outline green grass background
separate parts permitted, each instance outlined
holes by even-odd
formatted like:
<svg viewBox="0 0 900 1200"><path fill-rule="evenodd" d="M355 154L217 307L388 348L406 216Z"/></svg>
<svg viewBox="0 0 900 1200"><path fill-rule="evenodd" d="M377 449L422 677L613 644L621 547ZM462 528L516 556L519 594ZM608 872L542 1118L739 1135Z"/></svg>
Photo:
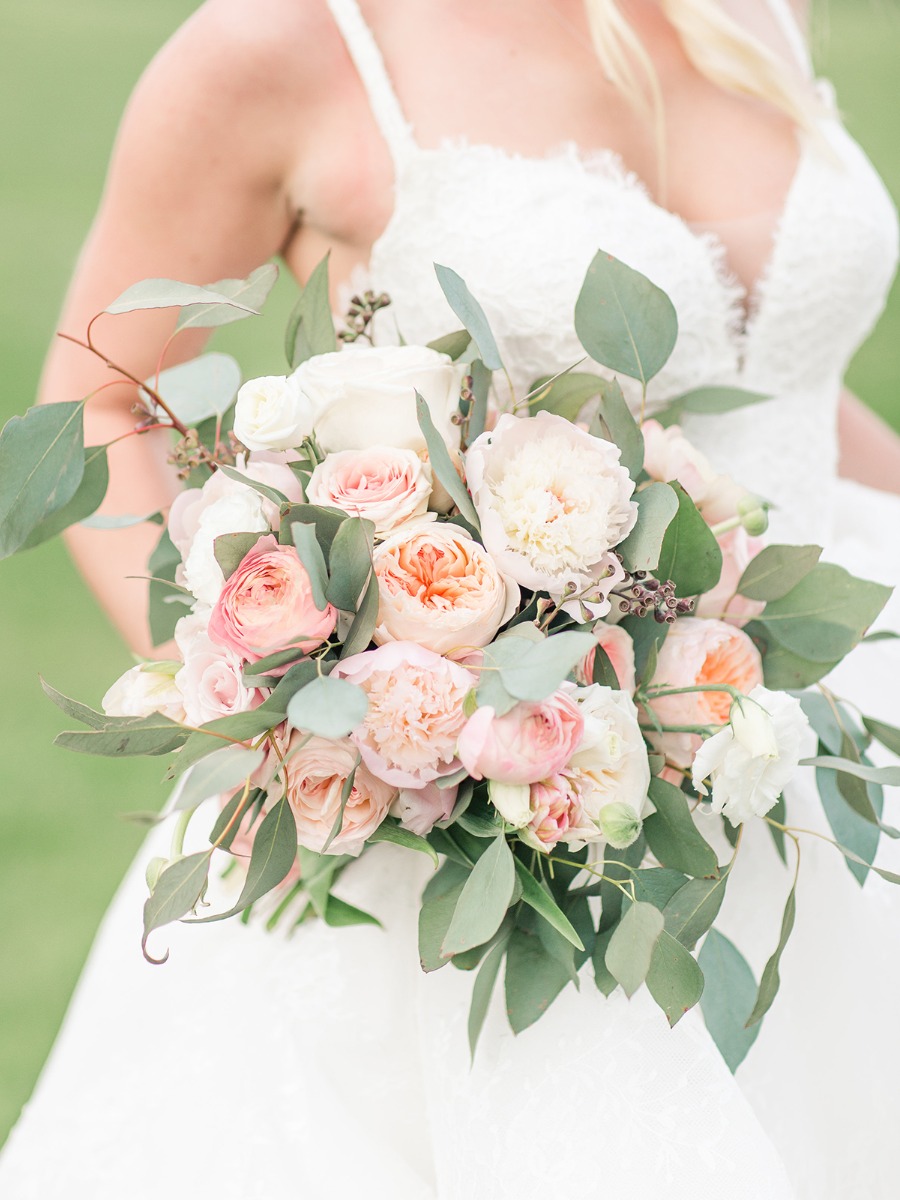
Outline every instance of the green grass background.
<svg viewBox="0 0 900 1200"><path fill-rule="evenodd" d="M3 672L0 707L0 1143L17 1116L51 1044L100 917L141 838L141 830L122 819L125 812L157 806L163 795L159 762L95 760L65 753L50 744L64 720L39 691L39 672L64 691L96 705L110 681L131 663L60 547L51 544L0 565L0 620ZM43 353L53 333L61 295L96 203L115 125L130 88L151 54L196 5L188 0L27 0L17 0L0 11L0 94L4 97L0 153L0 421L32 403ZM819 70L833 78L850 129L865 146L895 197L900 197L900 147L895 92L900 55L900 11L887 0L832 0L815 36ZM855 390L900 429L900 291L895 288L888 312L853 365L848 381ZM283 279L268 317L233 328L226 341L253 374L279 360L278 341L292 285Z"/></svg>

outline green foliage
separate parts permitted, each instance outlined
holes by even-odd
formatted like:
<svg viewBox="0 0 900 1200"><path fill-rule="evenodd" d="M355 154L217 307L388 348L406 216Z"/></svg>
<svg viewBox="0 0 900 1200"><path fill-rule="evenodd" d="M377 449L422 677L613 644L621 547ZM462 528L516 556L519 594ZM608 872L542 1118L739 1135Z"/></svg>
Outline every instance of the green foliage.
<svg viewBox="0 0 900 1200"><path fill-rule="evenodd" d="M845 857L846 865L861 886L868 875L868 865L874 862L880 840L880 830L878 825L864 818L847 803L839 788L835 772L819 768L816 772L816 785L825 814L836 841L853 852L855 858ZM880 822L883 802L870 792L869 797L877 817Z"/></svg>
<svg viewBox="0 0 900 1200"><path fill-rule="evenodd" d="M467 329L460 329L437 338L427 344L428 348L447 355L455 361L463 359L467 356L472 345L472 338Z"/></svg>
<svg viewBox="0 0 900 1200"><path fill-rule="evenodd" d="M786 901L779 941L775 951L768 961L764 969L755 1003L747 1022L748 1027L758 1023L770 1008L780 986L780 961L793 929L796 913L796 879Z"/></svg>
<svg viewBox="0 0 900 1200"><path fill-rule="evenodd" d="M515 868L522 894L522 900L533 909L554 929L573 946L580 950L584 950L584 944L569 920L557 904L548 890L537 881L534 876L519 859L515 859Z"/></svg>
<svg viewBox="0 0 900 1200"><path fill-rule="evenodd" d="M664 918L655 906L640 901L630 905L612 934L605 955L605 964L610 973L622 987L629 998L635 993L647 977L656 944L664 930Z"/></svg>
<svg viewBox="0 0 900 1200"><path fill-rule="evenodd" d="M368 843L389 842L426 855L433 860L436 868L438 864L437 853L426 839L401 826L388 817L367 839Z"/></svg>
<svg viewBox="0 0 900 1200"><path fill-rule="evenodd" d="M218 469L226 476L263 496L274 504L281 506L289 506L289 502L284 494L277 489L253 479L245 474L226 464L221 464Z"/></svg>
<svg viewBox="0 0 900 1200"><path fill-rule="evenodd" d="M625 540L617 547L626 568L631 571L655 571L659 563L663 544L667 531L680 510L679 497L670 484L655 482L637 492L634 497L639 509L637 524Z"/></svg>
<svg viewBox="0 0 900 1200"><path fill-rule="evenodd" d="M165 370L160 375L155 389L175 416L188 428L193 428L211 417L221 417L233 404L242 379L240 366L234 358L224 353L212 351Z"/></svg>
<svg viewBox="0 0 900 1200"><path fill-rule="evenodd" d="M591 433L618 446L621 453L621 464L625 467L632 479L636 480L642 471L644 455L644 443L641 431L625 400L621 387L616 380L600 379L600 402L598 410L590 426Z"/></svg>
<svg viewBox="0 0 900 1200"><path fill-rule="evenodd" d="M704 986L703 974L695 959L681 943L664 930L659 936L652 950L650 965L646 977L647 987L656 1002L665 1013L671 1028L700 1000Z"/></svg>
<svg viewBox="0 0 900 1200"><path fill-rule="evenodd" d="M317 355L337 351L337 345L329 293L329 253L314 268L302 290L288 321L285 337L285 353L289 367L293 370L308 359Z"/></svg>
<svg viewBox="0 0 900 1200"><path fill-rule="evenodd" d="M327 600L341 610L355 612L371 575L374 540L374 523L360 518L350 518L339 525L331 543L329 553L329 580L327 592Z"/></svg>
<svg viewBox="0 0 900 1200"><path fill-rule="evenodd" d="M343 644L340 656L343 660L365 650L369 646L376 627L379 608L379 590L377 576L371 571L363 597Z"/></svg>
<svg viewBox="0 0 900 1200"><path fill-rule="evenodd" d="M863 717L863 723L867 731L876 739L895 754L900 755L900 729L869 717Z"/></svg>
<svg viewBox="0 0 900 1200"><path fill-rule="evenodd" d="M514 858L503 834L492 840L487 850L479 858L461 892L442 946L442 955L450 956L480 945L490 940L500 927L511 901L516 880Z"/></svg>
<svg viewBox="0 0 900 1200"><path fill-rule="evenodd" d="M73 524L84 521L93 514L103 501L108 487L109 474L106 446L84 448L84 470L80 484L71 499L44 519L33 528L21 546L21 550L30 549L55 536Z"/></svg>
<svg viewBox="0 0 900 1200"><path fill-rule="evenodd" d="M264 760L264 752L260 749L250 749L242 745L234 744L225 746L195 765L182 776L183 782L178 788L172 804L173 811L193 808L208 798L230 791L246 782L252 773L257 770Z"/></svg>
<svg viewBox="0 0 900 1200"><path fill-rule="evenodd" d="M204 852L177 859L162 871L151 894L144 904L142 949L146 958L153 963L165 962L168 957L168 950L161 960L154 959L147 953L147 939L152 931L180 918L195 907L207 887L210 852Z"/></svg>
<svg viewBox="0 0 900 1200"><path fill-rule="evenodd" d="M535 934L517 927L512 933L507 952L505 979L505 992L507 1015L513 1032L517 1034L535 1022L545 1011L570 980L569 971L548 953L540 938Z"/></svg>
<svg viewBox="0 0 900 1200"><path fill-rule="evenodd" d="M434 475L443 486L464 518L476 529L480 528L479 518L468 492L453 464L445 443L435 427L426 400L416 391L416 409L418 422L426 442L431 466Z"/></svg>
<svg viewBox="0 0 900 1200"><path fill-rule="evenodd" d="M151 578L148 594L148 621L152 643L156 646L161 645L172 638L177 621L188 611L183 600L192 598L185 597L183 589L175 584L175 573L182 560L179 552L170 539L168 530L165 526L148 562L148 568Z"/></svg>
<svg viewBox="0 0 900 1200"><path fill-rule="evenodd" d="M228 580L246 556L264 535L259 532L235 532L216 536L214 540L214 554L226 580Z"/></svg>
<svg viewBox="0 0 900 1200"><path fill-rule="evenodd" d="M662 368L669 359L677 339L678 323L674 307L666 294L643 275L603 251L599 251L591 263L575 306L575 329L583 347L593 359L612 370L640 381L645 386Z"/></svg>
<svg viewBox="0 0 900 1200"><path fill-rule="evenodd" d="M418 941L420 962L423 970L429 972L439 969L450 961L450 956L443 952L442 947L462 891L470 875L470 868L448 859L428 883L423 893L418 922Z"/></svg>
<svg viewBox="0 0 900 1200"><path fill-rule="evenodd" d="M227 297L231 303L225 304L215 302L183 305L176 324L176 332L186 328L211 328L231 323L260 312L278 277L278 267L272 263L267 263L255 269L248 277L241 279L223 279L209 285L210 291ZM246 305L248 309L241 309L234 306L233 301Z"/></svg>
<svg viewBox="0 0 900 1200"><path fill-rule="evenodd" d="M738 584L737 591L751 599L768 602L783 598L816 566L821 555L821 548L816 546L771 545L762 549L746 567Z"/></svg>
<svg viewBox="0 0 900 1200"><path fill-rule="evenodd" d="M251 856L244 885L235 905L226 912L195 919L192 923L206 923L226 919L246 909L284 880L294 864L297 854L297 838L296 823L288 801L285 796L267 813L255 834Z"/></svg>
<svg viewBox="0 0 900 1200"><path fill-rule="evenodd" d="M366 694L362 689L342 679L328 676L322 676L305 685L287 703L287 716L290 724L296 728L322 737L335 739L345 737L361 724L368 710L368 702Z"/></svg>
<svg viewBox="0 0 900 1200"><path fill-rule="evenodd" d="M596 644L594 634L569 630L536 640L527 631L531 626L517 626L484 649L477 693L478 705L492 705L499 716L509 711L518 701L540 701L553 693L574 668Z"/></svg>
<svg viewBox="0 0 900 1200"><path fill-rule="evenodd" d="M491 949L482 962L474 983L467 1027L470 1052L473 1059L476 1051L477 1045L502 962L507 949L507 940L502 940Z"/></svg>
<svg viewBox="0 0 900 1200"><path fill-rule="evenodd" d="M532 398L528 405L531 413L546 411L559 415L570 421L574 422L587 402L599 395L603 381L600 376L592 373L569 371L556 376L541 376L533 382L528 392Z"/></svg>
<svg viewBox="0 0 900 1200"><path fill-rule="evenodd" d="M719 877L719 868L715 852L702 836L694 823L686 796L677 787L655 776L650 782L649 795L657 811L644 819L643 831L651 851L662 865L697 878Z"/></svg>
<svg viewBox="0 0 900 1200"><path fill-rule="evenodd" d="M718 878L689 880L669 899L663 911L666 931L689 949L693 949L697 942L712 925L718 914L724 899L728 874L724 869Z"/></svg>
<svg viewBox="0 0 900 1200"><path fill-rule="evenodd" d="M480 359L490 371L502 369L503 365L495 339L485 314L480 304L472 295L462 279L454 270L434 263L435 272L441 288L451 308L463 324L478 349Z"/></svg>
<svg viewBox="0 0 900 1200"><path fill-rule="evenodd" d="M719 414L756 404L771 398L770 396L736 387L713 386L695 389L672 400L660 410L654 411L653 416L662 426L667 427L680 421L686 414L707 415Z"/></svg>
<svg viewBox="0 0 900 1200"><path fill-rule="evenodd" d="M290 531L298 556L308 575L313 603L320 612L327 608L328 571L324 555L317 540L315 526L294 521L290 526Z"/></svg>
<svg viewBox="0 0 900 1200"><path fill-rule="evenodd" d="M107 728L91 730L87 732L62 732L56 738L54 744L75 752L111 757L164 754L179 747L188 738L188 731L174 722L160 714L154 713L147 717L139 718Z"/></svg>
<svg viewBox="0 0 900 1200"><path fill-rule="evenodd" d="M230 296L214 288L187 284L173 280L160 278L143 280L131 286L103 311L110 314L121 314L139 310L144 310L201 305L230 307L250 315L259 315L254 308L239 298Z"/></svg>
<svg viewBox="0 0 900 1200"><path fill-rule="evenodd" d="M693 596L710 590L718 583L722 568L722 552L715 537L688 494L678 482L669 484L678 499L678 512L666 528L656 572L660 579L674 581L679 596Z"/></svg>
<svg viewBox="0 0 900 1200"><path fill-rule="evenodd" d="M697 962L706 981L700 1003L706 1026L730 1070L734 1073L755 1041L761 1027L759 1023L748 1027L748 1020L758 990L752 971L741 954L727 937L713 929L706 936Z"/></svg>

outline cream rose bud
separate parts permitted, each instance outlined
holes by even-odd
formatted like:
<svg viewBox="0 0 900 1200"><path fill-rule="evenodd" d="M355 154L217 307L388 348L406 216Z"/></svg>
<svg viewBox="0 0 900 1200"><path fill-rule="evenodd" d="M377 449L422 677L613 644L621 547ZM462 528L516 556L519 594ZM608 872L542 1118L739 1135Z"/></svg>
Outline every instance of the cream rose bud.
<svg viewBox="0 0 900 1200"><path fill-rule="evenodd" d="M175 676L180 666L179 662L155 662L140 664L129 669L115 681L105 694L101 702L104 713L109 716L126 717L145 717L157 712L178 722L184 721L185 712L181 693L175 683Z"/></svg>
<svg viewBox="0 0 900 1200"><path fill-rule="evenodd" d="M380 445L362 450L347 450L329 454L313 471L306 489L309 503L338 509L353 516L373 521L376 537L384 537L399 526L416 518L428 519L426 515L432 490L431 466L412 450Z"/></svg>
<svg viewBox="0 0 900 1200"><path fill-rule="evenodd" d="M492 706L482 706L469 718L459 737L458 750L460 761L475 779L485 778L500 784L527 785L546 779L560 771L580 743L584 729L584 720L577 704L563 691L557 691L543 701L518 703L503 716L498 716Z"/></svg>
<svg viewBox="0 0 900 1200"><path fill-rule="evenodd" d="M555 414L541 412L531 418L501 416L494 431L482 434L466 452L465 463L468 485L481 522L484 545L502 571L527 588L561 598L574 592L576 599L563 607L579 616L578 596L585 592L590 613L598 618L609 612L608 592L623 575L620 562L610 551L633 529L637 519L637 507L632 498L634 484L620 461L620 448L581 430Z"/></svg>
<svg viewBox="0 0 900 1200"><path fill-rule="evenodd" d="M306 436L310 434L322 409L302 391L294 377L270 376L249 380L240 387L236 401L233 432L250 451L284 450L298 447Z"/></svg>
<svg viewBox="0 0 900 1200"><path fill-rule="evenodd" d="M341 829L329 847L327 853L359 855L366 840L383 821L396 797L396 790L371 774L364 763L360 763L356 748L349 739L331 740L316 736L309 738L294 730L284 750L285 765L282 769L287 799L295 817L299 845L321 854L341 811L341 795L347 780L355 769L354 781L344 808Z"/></svg>
<svg viewBox="0 0 900 1200"><path fill-rule="evenodd" d="M441 655L464 652L487 645L515 612L521 595L517 584L499 571L492 558L466 530L450 522L399 530L375 548L373 562L379 588L379 613L374 639L379 645L391 641L413 641Z"/></svg>
<svg viewBox="0 0 900 1200"><path fill-rule="evenodd" d="M340 351L316 356L301 364L292 377L312 407L318 410L314 432L322 449L331 452L385 445L420 450L426 446L416 415L416 390L424 397L437 430L449 447L457 448L461 432L452 419L458 408L463 370L446 355L419 345L370 347L354 344Z"/></svg>
<svg viewBox="0 0 900 1200"><path fill-rule="evenodd" d="M702 795L708 792L703 780L710 778L712 783L712 812L724 814L734 827L754 816L763 816L773 807L798 768L808 722L798 700L782 692L771 691L760 685L751 690L747 696L735 701L731 711L730 723L702 743L695 757L692 770L693 785Z"/></svg>
<svg viewBox="0 0 900 1200"><path fill-rule="evenodd" d="M176 684L183 698L185 718L190 725L201 725L218 718L246 711L257 706L262 701L262 694L258 689L246 687L242 680L242 659L231 650L214 643L208 635L209 610L201 610L179 620L175 629L175 641L185 663L175 675Z"/></svg>
<svg viewBox="0 0 900 1200"><path fill-rule="evenodd" d="M466 668L412 642L392 642L340 661L331 674L363 689L369 702L364 723L351 734L370 772L394 787L419 790L439 777L453 774L461 766L455 750L464 721L463 702L477 680Z"/></svg>

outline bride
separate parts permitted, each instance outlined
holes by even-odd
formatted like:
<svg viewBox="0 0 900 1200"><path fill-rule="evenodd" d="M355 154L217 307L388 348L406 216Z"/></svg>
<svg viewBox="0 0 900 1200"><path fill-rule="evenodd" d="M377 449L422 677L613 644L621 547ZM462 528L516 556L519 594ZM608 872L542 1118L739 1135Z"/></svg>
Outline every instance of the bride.
<svg viewBox="0 0 900 1200"><path fill-rule="evenodd" d="M456 268L485 306L518 383L579 357L569 325L580 280L598 246L645 272L671 294L681 321L681 351L654 383L659 396L712 382L736 382L774 397L758 409L691 425L690 436L720 465L775 503L774 536L825 543L834 558L860 574L900 580L900 552L883 540L900 525L900 500L836 478L840 381L848 360L879 314L897 259L896 215L869 163L841 127L826 88L813 84L796 5L779 0L303 0L209 0L157 58L137 89L124 119L103 203L70 291L62 326L77 330L134 280L155 275L203 282L244 273L277 252L301 280L329 249L332 281L390 292L383 333L422 342L448 329L451 319L430 269L435 259ZM894 1082L900 1063L896 1015L898 896L872 877L861 891L835 852L805 846L796 932L784 960L783 992L737 1077L730 1076L695 1010L671 1032L647 996L601 998L589 977L516 1040L493 1009L471 1070L464 1038L469 979L450 968L424 978L416 965L414 919L421 868L380 845L346 876L346 898L378 913L387 931L304 926L290 941L235 922L171 932L169 964L150 969L139 956L144 850L108 914L53 1057L0 1163L0 1193L7 1200L320 1197L425 1200L586 1195L747 1200L885 1200L896 1195ZM100 535L80 528L70 538L80 564L132 645L147 653L139 583L154 530ZM790 883L763 830L750 829L743 878L731 884L724 927L760 971ZM109 510L153 511L172 499L164 446L144 436L117 445ZM844 469L885 488L900 480L900 442L850 398L840 401ZM899 655L890 642L862 647L834 686L896 724ZM157 312L119 317L104 330L104 348L141 378L151 375L173 318ZM47 362L45 399L71 399L105 383L90 358L61 342ZM92 402L90 440L108 442L133 426L128 390L109 388ZM788 802L808 826L817 822L818 799L797 788ZM198 338L178 340L184 358L199 351Z"/></svg>

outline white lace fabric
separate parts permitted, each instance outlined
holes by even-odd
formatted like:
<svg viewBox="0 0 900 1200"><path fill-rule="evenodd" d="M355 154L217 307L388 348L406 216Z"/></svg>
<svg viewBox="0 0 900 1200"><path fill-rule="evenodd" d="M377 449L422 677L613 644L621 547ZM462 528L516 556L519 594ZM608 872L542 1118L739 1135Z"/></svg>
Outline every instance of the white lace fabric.
<svg viewBox="0 0 900 1200"><path fill-rule="evenodd" d="M235 922L157 932L172 954L164 968L146 966L139 949L145 847L109 911L53 1056L0 1164L3 1200L158 1200L161 1195L237 1200L366 1196L388 1200L487 1200L627 1196L634 1200L892 1200L898 1193L893 1131L900 1044L894 1010L900 979L896 946L900 894L872 878L861 891L831 847L807 841L794 937L784 957L782 993L737 1077L730 1076L695 1010L672 1032L648 995L601 997L586 969L579 994L570 986L537 1024L514 1039L497 989L474 1066L469 1065L465 1023L473 979L451 967L425 977L416 963L415 911L429 868L423 857L381 845L346 873L340 893L380 916L385 928L332 929L307 923L290 939ZM589 261L600 247L647 274L671 295L681 322L677 350L650 390L655 401L696 386L737 382L773 397L753 410L689 424L690 434L718 465L779 504L774 535L797 540L828 538L837 560L864 574L900 580L900 551L884 549L882 531L900 527L900 501L836 482L836 405L843 369L883 305L897 255L896 216L876 173L835 119L822 121L831 156L805 141L767 265L750 301L729 273L722 244L659 207L611 152L581 153L571 144L540 160L454 140L434 149L418 148L354 0L328 0L364 81L396 166L396 211L372 251L367 282L393 296L380 328L422 342L455 327L430 265L440 261L461 274L487 311L517 389L583 356L571 329L574 301ZM774 946L790 878L762 826L749 829L730 886L722 923L759 972ZM900 656L888 643L863 647L840 681L876 715L896 723ZM810 789L796 788L789 812L800 825L822 827L820 803ZM783 24L782 0L768 0Z"/></svg>

